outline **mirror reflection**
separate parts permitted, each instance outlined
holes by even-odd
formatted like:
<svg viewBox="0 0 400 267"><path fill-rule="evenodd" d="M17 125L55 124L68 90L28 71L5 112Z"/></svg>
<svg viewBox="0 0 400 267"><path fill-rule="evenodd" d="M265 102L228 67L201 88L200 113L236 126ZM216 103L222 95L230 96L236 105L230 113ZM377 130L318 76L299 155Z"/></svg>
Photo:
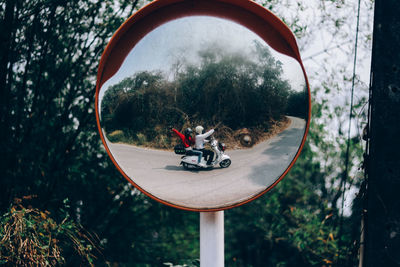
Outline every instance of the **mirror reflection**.
<svg viewBox="0 0 400 267"><path fill-rule="evenodd" d="M308 111L308 96L303 73L297 61L274 51L260 37L241 25L224 19L206 16L193 16L174 20L164 24L149 33L132 49L118 72L101 87L99 95L100 122L108 147L119 166L132 181L152 195L175 205L196 209L228 207L247 200L260 193L270 186L283 174L295 157L304 136Z"/></svg>

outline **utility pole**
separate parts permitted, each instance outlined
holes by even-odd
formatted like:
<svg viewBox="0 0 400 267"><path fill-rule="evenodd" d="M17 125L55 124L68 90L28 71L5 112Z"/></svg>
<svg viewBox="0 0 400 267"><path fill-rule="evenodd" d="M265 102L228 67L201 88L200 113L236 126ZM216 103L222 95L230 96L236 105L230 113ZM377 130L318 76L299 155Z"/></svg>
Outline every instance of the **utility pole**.
<svg viewBox="0 0 400 267"><path fill-rule="evenodd" d="M366 161L367 189L364 215L366 219L365 226L365 244L361 244L364 249L364 256L361 260L363 266L369 267L376 266L400 266L400 0L376 0L375 7L371 74L370 107L370 120L368 132L369 142Z"/></svg>

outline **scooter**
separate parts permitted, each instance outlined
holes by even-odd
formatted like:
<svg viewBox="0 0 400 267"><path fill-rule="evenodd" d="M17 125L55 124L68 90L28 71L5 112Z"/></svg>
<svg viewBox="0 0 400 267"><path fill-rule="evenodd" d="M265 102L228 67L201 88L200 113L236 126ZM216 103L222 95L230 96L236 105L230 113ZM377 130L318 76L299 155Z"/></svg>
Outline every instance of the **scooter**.
<svg viewBox="0 0 400 267"><path fill-rule="evenodd" d="M214 138L212 136L209 142L212 149L215 153L215 160L212 161L211 165L206 165L206 161L202 156L200 164L198 164L198 156L196 155L188 155L182 156L181 160L182 159L180 164L186 169L198 169L205 168L203 169L212 168L218 165L222 168L226 168L230 166L231 164L231 160L229 156L224 153L226 147L224 143L220 143Z"/></svg>

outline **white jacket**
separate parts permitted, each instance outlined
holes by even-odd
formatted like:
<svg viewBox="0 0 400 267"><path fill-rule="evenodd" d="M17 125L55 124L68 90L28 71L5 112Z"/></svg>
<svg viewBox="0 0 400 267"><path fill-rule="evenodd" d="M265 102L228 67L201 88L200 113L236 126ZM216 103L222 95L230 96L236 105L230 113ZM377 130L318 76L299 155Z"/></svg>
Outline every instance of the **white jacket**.
<svg viewBox="0 0 400 267"><path fill-rule="evenodd" d="M195 138L195 148L199 150L202 149L204 149L204 145L205 139L214 133L214 129L211 129L211 130L205 133L200 135L196 135Z"/></svg>

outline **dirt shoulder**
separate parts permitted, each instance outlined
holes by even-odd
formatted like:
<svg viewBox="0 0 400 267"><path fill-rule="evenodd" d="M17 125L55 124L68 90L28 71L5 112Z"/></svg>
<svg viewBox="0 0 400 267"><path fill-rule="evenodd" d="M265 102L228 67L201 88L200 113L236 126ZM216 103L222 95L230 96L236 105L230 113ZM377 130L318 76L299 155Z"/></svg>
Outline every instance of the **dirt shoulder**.
<svg viewBox="0 0 400 267"><path fill-rule="evenodd" d="M250 148L275 136L285 130L291 124L291 120L287 117L285 117L279 121L270 121L269 123L268 130L257 128L244 128L236 130L235 131L228 127L221 125L218 127L213 135L216 139L225 144L228 150L246 149ZM124 139L116 140L112 143L126 144L144 148L168 151L173 151L173 147L177 144L182 143L178 137L171 133L170 137L162 135L157 138L157 142L146 141L142 142Z"/></svg>
<svg viewBox="0 0 400 267"><path fill-rule="evenodd" d="M258 128L250 129L245 128L234 131L227 133L221 128L222 134L220 135L219 130L215 135L218 140L219 135L220 136L220 140L226 144L228 150L231 149L246 149L250 148L275 136L283 131L289 127L291 121L288 117L284 117L284 120L271 122L268 131L263 130Z"/></svg>

